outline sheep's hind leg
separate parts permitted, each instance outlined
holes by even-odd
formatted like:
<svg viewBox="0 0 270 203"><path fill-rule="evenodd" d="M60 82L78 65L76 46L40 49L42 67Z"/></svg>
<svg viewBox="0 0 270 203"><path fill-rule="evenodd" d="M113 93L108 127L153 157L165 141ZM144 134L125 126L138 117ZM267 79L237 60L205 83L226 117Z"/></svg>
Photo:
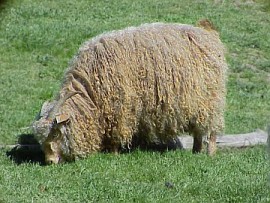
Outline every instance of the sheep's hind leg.
<svg viewBox="0 0 270 203"><path fill-rule="evenodd" d="M211 131L210 135L208 135L206 143L207 143L207 152L209 156L213 156L215 154L216 150L216 133L212 132Z"/></svg>

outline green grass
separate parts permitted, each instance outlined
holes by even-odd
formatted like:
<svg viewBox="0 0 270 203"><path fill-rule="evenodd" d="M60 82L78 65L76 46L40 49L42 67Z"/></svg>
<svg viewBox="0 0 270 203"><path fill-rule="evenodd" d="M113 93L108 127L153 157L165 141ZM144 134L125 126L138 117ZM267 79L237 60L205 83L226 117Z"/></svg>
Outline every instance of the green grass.
<svg viewBox="0 0 270 203"><path fill-rule="evenodd" d="M270 20L269 3L265 0L259 0L255 2L248 0L181 0L140 0L136 1L128 0L111 1L105 0L59 0L55 1L47 0L10 0L0 5L0 144L15 144L19 135L30 131L24 127L29 126L45 100L52 98L58 90L64 70L68 67L68 63L84 41L103 32L155 21L195 24L200 18L209 18L220 31L221 38L228 50L227 59L229 66L226 120L226 133L246 133L258 128L264 129L270 121ZM116 156L108 154L98 154L75 163L49 167L42 167L37 164L23 164L18 166L5 156L6 150L0 150L0 202L70 202L83 202L87 200L95 202L240 202L270 202L269 187L266 183L269 166L266 163L265 151L263 146L249 149L221 151L214 159L201 155L195 156L188 152L168 152L164 154L138 151L133 153ZM167 188L164 182L172 182L174 188Z"/></svg>
<svg viewBox="0 0 270 203"><path fill-rule="evenodd" d="M239 150L223 150L214 157L210 158L204 154L194 155L190 152L186 151L172 151L163 153L155 152L146 152L138 151L128 154L115 155L109 154L96 154L89 158L84 160L80 160L70 164L43 167L38 165L28 164L24 164L16 166L11 162L5 156L1 155L0 159L4 163L0 165L0 192L2 201L7 202L199 202L270 202L269 187L267 183L269 166L266 162L265 147L257 146L259 147Z"/></svg>

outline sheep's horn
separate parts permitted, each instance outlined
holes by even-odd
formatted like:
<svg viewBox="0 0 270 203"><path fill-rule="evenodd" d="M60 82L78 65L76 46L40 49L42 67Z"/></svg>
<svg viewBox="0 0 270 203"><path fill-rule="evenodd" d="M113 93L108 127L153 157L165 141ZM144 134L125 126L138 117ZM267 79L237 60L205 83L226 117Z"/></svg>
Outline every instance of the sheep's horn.
<svg viewBox="0 0 270 203"><path fill-rule="evenodd" d="M58 101L50 112L47 117L47 119L53 119L53 118L59 109L67 99L71 98L73 96L80 93L81 92L77 91L75 92L71 92L67 94L62 98L58 100Z"/></svg>

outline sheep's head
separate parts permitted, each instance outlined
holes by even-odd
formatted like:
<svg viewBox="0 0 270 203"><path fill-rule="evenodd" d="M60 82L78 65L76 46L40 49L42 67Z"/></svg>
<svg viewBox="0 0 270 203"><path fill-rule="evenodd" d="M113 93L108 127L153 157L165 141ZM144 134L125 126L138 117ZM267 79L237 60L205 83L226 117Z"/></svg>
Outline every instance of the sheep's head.
<svg viewBox="0 0 270 203"><path fill-rule="evenodd" d="M45 158L46 164L55 164L66 161L68 161L72 158L68 155L70 154L69 145L70 140L68 138L67 126L69 123L69 118L68 114L59 113L59 110L65 101L76 93L72 93L61 99L59 101L47 102L44 103L38 117L34 122L32 127L34 134L41 145L43 150L45 154Z"/></svg>
<svg viewBox="0 0 270 203"><path fill-rule="evenodd" d="M47 164L55 164L66 161L69 153L68 146L67 135L66 126L69 121L67 116L65 115L56 115L55 119L50 119L42 117L42 118L34 122L33 125L34 133L37 138L39 141L42 147L42 149L45 154L45 160ZM58 120L61 119L63 120Z"/></svg>

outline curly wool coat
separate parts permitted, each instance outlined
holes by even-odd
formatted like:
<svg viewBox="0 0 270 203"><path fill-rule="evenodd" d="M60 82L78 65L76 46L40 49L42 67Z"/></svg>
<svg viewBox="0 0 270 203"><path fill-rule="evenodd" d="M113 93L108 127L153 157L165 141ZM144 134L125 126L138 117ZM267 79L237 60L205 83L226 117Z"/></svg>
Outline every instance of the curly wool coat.
<svg viewBox="0 0 270 203"><path fill-rule="evenodd" d="M59 93L51 108L47 109L40 119L34 122L34 131L43 146L47 159L53 163L63 160L67 161L90 154L90 153L103 150L116 151L122 147L132 147L133 141L140 143L148 143L154 140L165 142L184 132L188 132L194 134L194 146L193 151L201 151L201 136L206 135L215 135L221 133L224 127L225 88L227 67L224 55L224 48L217 33L208 21L201 21L201 27L195 27L190 25L155 23L102 34L86 42L80 49L67 70Z"/></svg>

